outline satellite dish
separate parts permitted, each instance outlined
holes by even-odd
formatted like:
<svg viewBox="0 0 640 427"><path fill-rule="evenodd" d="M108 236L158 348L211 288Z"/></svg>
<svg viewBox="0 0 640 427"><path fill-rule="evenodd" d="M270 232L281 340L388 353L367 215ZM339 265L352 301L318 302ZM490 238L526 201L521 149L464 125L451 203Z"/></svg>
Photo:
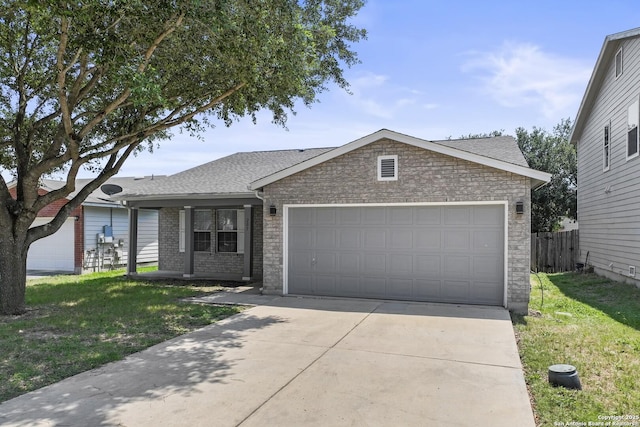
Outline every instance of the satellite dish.
<svg viewBox="0 0 640 427"><path fill-rule="evenodd" d="M110 196L114 194L116 194L122 191L124 189L120 186L115 184L105 184L100 187L103 193L104 193Z"/></svg>

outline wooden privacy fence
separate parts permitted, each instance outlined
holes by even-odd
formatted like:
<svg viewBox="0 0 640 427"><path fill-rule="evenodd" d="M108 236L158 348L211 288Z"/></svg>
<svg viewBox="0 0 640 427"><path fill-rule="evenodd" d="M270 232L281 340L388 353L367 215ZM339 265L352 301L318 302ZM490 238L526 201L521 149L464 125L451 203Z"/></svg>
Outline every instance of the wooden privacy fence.
<svg viewBox="0 0 640 427"><path fill-rule="evenodd" d="M534 233L531 237L531 269L534 271L551 273L558 272L572 271L576 269L576 264L579 252L579 230L573 230L562 232L548 232Z"/></svg>

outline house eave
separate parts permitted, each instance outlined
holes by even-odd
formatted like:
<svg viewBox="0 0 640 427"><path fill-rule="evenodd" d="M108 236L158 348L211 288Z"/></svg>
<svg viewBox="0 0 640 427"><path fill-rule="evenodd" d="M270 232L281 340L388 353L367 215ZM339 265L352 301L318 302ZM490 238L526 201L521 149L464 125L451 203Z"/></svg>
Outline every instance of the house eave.
<svg viewBox="0 0 640 427"><path fill-rule="evenodd" d="M125 195L113 196L114 200L131 201L153 201L176 200L196 200L227 199L238 199L255 198L255 192L244 192L242 193L182 193L160 194Z"/></svg>

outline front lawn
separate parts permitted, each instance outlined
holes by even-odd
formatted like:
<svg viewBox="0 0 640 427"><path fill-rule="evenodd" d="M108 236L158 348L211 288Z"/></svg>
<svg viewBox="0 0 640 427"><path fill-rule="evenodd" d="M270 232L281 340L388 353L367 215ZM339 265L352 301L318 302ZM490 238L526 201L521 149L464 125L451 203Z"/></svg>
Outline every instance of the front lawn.
<svg viewBox="0 0 640 427"><path fill-rule="evenodd" d="M20 316L0 316L0 402L112 361L119 360L130 354L209 324L238 312L241 308L191 304L179 301L183 298L216 291L221 288L213 284L195 286L130 280L123 277L123 270L79 276L62 276L32 280L28 283L26 297L28 312Z"/></svg>
<svg viewBox="0 0 640 427"><path fill-rule="evenodd" d="M542 286L535 275L531 276L532 290L528 316L513 316L513 320L526 379L532 398L538 426L640 426L640 289L633 286L614 282L592 274L565 273L561 274L539 274ZM548 381L548 366L559 363L574 365L577 369L583 389L579 391L549 386Z"/></svg>

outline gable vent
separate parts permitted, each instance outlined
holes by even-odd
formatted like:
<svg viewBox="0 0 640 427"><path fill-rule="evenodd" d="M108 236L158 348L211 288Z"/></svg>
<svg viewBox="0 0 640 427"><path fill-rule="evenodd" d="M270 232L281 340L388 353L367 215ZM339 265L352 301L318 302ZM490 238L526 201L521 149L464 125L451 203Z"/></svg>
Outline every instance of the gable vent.
<svg viewBox="0 0 640 427"><path fill-rule="evenodd" d="M398 155L387 155L385 156L378 156L378 181L393 181L398 179Z"/></svg>

